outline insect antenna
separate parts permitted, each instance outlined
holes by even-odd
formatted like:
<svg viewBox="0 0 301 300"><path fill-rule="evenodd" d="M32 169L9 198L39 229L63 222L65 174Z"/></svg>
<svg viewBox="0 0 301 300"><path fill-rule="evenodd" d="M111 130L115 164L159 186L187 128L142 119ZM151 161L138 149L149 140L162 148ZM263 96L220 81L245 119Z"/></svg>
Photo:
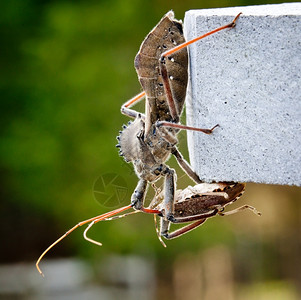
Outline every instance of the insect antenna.
<svg viewBox="0 0 301 300"><path fill-rule="evenodd" d="M131 203L130 205L122 207L107 213L82 221L77 224L70 229L63 235L48 247L41 255L38 259L36 263L36 267L39 273L44 277L44 275L39 266L40 262L47 252L62 240L72 232L79 227L88 223L92 223L88 226L88 229L92 227L94 223L96 223L107 218L109 218L128 209L132 208L132 207ZM97 242L95 242L99 245L101 245L101 243Z"/></svg>

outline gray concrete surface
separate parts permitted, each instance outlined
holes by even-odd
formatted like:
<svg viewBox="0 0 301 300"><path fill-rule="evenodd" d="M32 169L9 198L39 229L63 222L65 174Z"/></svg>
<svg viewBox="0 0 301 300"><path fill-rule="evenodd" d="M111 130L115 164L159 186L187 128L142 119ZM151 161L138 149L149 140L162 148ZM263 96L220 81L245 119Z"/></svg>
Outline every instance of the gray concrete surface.
<svg viewBox="0 0 301 300"><path fill-rule="evenodd" d="M233 181L288 185L301 185L301 27L301 3L283 4L186 11L184 23L186 39L188 40L230 22L239 12L243 13L239 19L235 28L222 31L189 46L190 64L190 79L187 97L187 125L205 128L210 128L216 124L221 124L210 136L197 132L188 132L188 142L190 162L201 178L208 182L213 181Z"/></svg>

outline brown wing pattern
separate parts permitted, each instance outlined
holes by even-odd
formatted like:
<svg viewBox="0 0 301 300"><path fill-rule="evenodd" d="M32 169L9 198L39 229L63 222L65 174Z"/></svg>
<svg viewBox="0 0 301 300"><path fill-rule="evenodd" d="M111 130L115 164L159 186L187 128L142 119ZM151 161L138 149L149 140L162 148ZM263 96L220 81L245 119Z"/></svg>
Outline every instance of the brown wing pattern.
<svg viewBox="0 0 301 300"><path fill-rule="evenodd" d="M175 19L172 11L169 11L160 21L157 25L145 38L135 59L135 66L141 86L146 93L146 115L152 125L158 120L172 121L164 90L162 77L160 73L159 60L162 53L186 41L183 36L182 23ZM188 58L187 49L185 48L177 52L167 59L166 64L171 87L176 108L179 115L181 114L185 100L186 91L188 76L187 72Z"/></svg>

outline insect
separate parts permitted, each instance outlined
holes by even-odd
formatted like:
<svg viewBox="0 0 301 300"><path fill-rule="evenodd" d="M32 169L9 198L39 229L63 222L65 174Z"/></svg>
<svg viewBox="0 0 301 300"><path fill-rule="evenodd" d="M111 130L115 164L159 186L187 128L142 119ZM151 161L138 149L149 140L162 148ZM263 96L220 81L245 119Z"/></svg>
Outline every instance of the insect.
<svg viewBox="0 0 301 300"><path fill-rule="evenodd" d="M180 189L175 192L173 212L173 218L170 220L166 220L164 208L164 193L160 192L155 195L148 208L151 209L160 211L160 214L154 214L157 236L164 247L167 247L161 238L162 236L167 239L172 239L180 236L196 228L204 223L209 218L217 215L224 216L236 213L246 209L250 210L256 215L261 216L261 213L259 212L253 207L249 205L244 205L238 208L226 212L224 211L226 206L232 204L240 198L244 192L246 184L242 183L233 182L225 183L203 183L193 186L189 186L183 190ZM109 221L115 219L121 218L140 211L136 210L122 215L114 215L111 217L105 217L100 221ZM178 224L190 222L181 228L170 233L169 230L171 223ZM89 241L100 246L100 243L87 237L88 230L93 226L95 222L91 222L84 233L84 237ZM160 216L160 228L158 231L156 217Z"/></svg>
<svg viewBox="0 0 301 300"><path fill-rule="evenodd" d="M210 129L204 129L187 126L179 123L185 100L188 77L188 59L187 46L201 39L227 28L233 28L240 14L236 16L232 22L211 31L190 41L184 41L182 23L174 18L174 14L171 10L165 15L144 40L135 59L135 66L143 91L139 94L122 105L121 112L135 120L124 127L117 138L118 142L116 146L120 148L120 154L128 162L132 162L139 180L135 190L131 197L131 203L126 206L81 222L74 226L45 250L37 261L36 266L39 272L43 275L39 267L40 261L48 251L78 227L89 224L84 234L87 240L94 242L85 235L92 225L131 208L142 212L162 215L165 224L175 221L174 208L176 175L174 170L168 167L165 163L171 155L175 156L176 160L189 177L197 183L202 182L183 157L176 146L178 142L176 135L182 129L199 131L210 135L218 125ZM153 183L164 176L164 199L160 208L165 211L163 215L157 208L144 208L144 201L148 183ZM142 100L145 97L145 113L139 113L130 107ZM166 229L170 225L165 225Z"/></svg>
<svg viewBox="0 0 301 300"><path fill-rule="evenodd" d="M161 177L165 178L165 191L163 204L166 218L172 220L176 175L174 170L168 167L165 163L169 158L171 154L175 156L176 160L189 177L197 183L202 183L198 176L184 159L176 146L178 141L176 136L180 129L200 131L210 135L218 125L210 129L203 129L186 126L179 123L185 100L188 76L188 59L187 46L207 36L227 28L232 28L240 15L239 13L232 22L207 33L190 41L186 42L183 36L182 23L174 18L174 14L171 10L165 15L151 32L145 38L135 59L135 66L143 92L121 106L121 113L136 119L127 126L124 125L117 138L118 142L117 146L120 150L120 154L128 162L132 162L139 180L135 190L131 197L131 204L134 209L156 214L155 210L143 208L148 183L156 182ZM145 115L130 108L145 97Z"/></svg>
<svg viewBox="0 0 301 300"><path fill-rule="evenodd" d="M203 224L208 218L218 215L223 216L236 213L245 209L249 209L259 216L262 214L250 205L245 205L230 211L224 212L225 207L231 204L240 198L244 192L246 184L242 183L232 182L230 183L223 182L219 183L204 183L198 184L193 187L189 186L183 190L177 190L175 194L173 216L172 218L166 219L164 215L164 206L162 206L164 195L161 193L155 197L150 204L151 208L161 211L161 219L160 229L157 233L160 241L165 246L164 242L161 240L161 236L167 239L172 239L180 236ZM193 222L185 226L172 232L169 232L170 224L173 223L178 224L191 222Z"/></svg>

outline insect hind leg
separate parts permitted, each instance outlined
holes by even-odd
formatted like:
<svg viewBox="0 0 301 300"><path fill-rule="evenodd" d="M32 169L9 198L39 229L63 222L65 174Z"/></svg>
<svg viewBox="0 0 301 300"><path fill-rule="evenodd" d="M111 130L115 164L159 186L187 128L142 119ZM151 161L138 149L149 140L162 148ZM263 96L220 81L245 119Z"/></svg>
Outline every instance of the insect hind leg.
<svg viewBox="0 0 301 300"><path fill-rule="evenodd" d="M169 233L169 228L170 222L163 219L161 221L160 231L160 235L169 240L172 239L176 238L194 229L203 224L206 220L206 218L203 218L180 228L174 231L170 232Z"/></svg>
<svg viewBox="0 0 301 300"><path fill-rule="evenodd" d="M258 210L254 207L249 205L244 205L240 207L232 210L231 211L223 212L219 212L217 213L221 216L224 216L234 214L242 211L248 209L250 210L255 214L259 216L261 216L261 212L257 211Z"/></svg>
<svg viewBox="0 0 301 300"><path fill-rule="evenodd" d="M157 127L161 127L176 128L180 129L185 130L199 131L204 133L207 134L211 134L215 128L219 126L219 124L217 124L213 127L210 129L206 129L194 127L189 126L175 123L164 121L158 121L156 124Z"/></svg>

